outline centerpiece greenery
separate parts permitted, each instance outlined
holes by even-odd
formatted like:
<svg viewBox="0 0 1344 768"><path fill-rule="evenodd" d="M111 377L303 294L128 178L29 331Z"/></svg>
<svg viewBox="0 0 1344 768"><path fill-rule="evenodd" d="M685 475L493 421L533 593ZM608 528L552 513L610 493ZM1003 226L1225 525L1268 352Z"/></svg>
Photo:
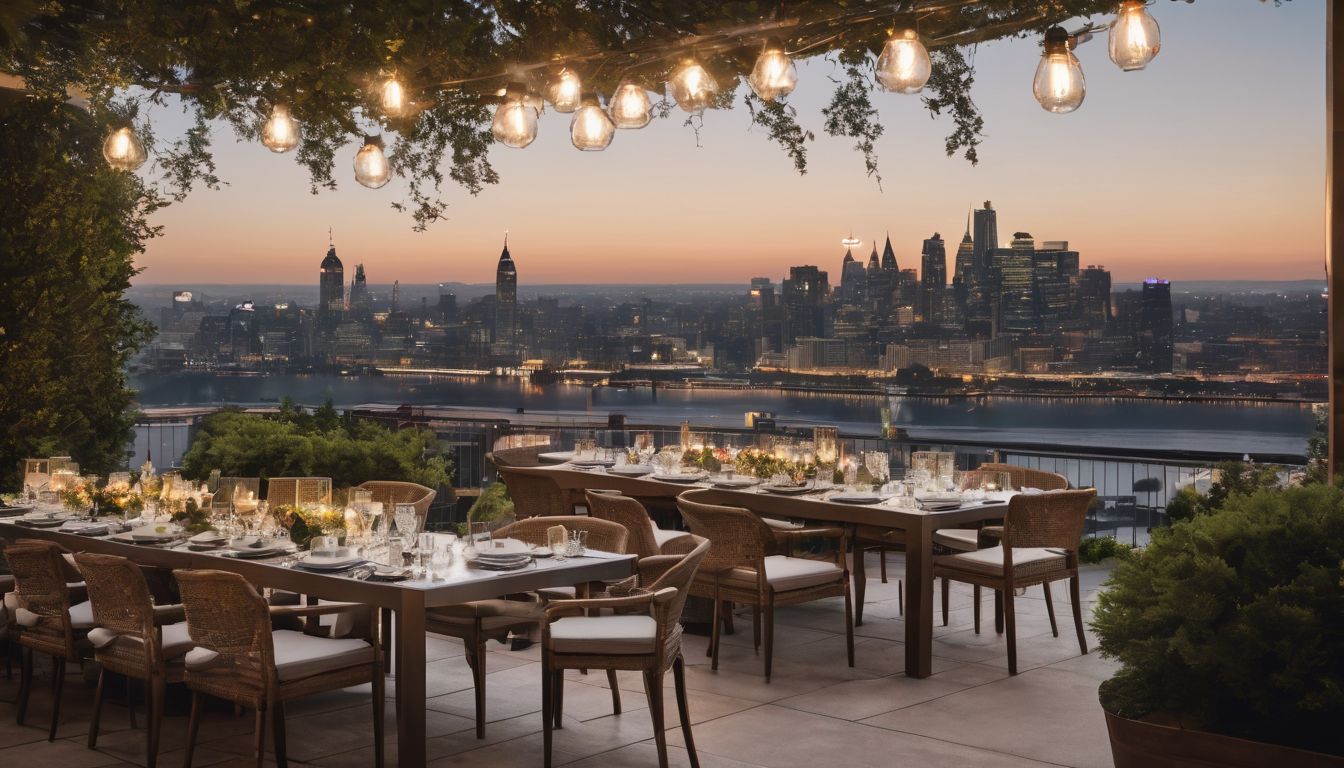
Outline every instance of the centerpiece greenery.
<svg viewBox="0 0 1344 768"><path fill-rule="evenodd" d="M1344 738L1338 726L1344 719L1344 510L1344 490L1317 484L1205 497L1197 513L1155 532L1148 548L1119 562L1099 600L1093 623L1104 655L1120 660L1122 668L1101 688L1101 700L1110 716L1272 744L1344 755ZM1153 739L1116 740L1125 723L1112 723L1112 741L1118 766L1139 765L1151 757ZM1264 471L1223 475L1233 486L1264 480Z"/></svg>
<svg viewBox="0 0 1344 768"><path fill-rule="evenodd" d="M739 452L735 460L735 467L738 472L764 480L780 475L788 477L790 481L799 484L806 482L807 478L816 474L816 464L777 457L771 452L756 448L748 448Z"/></svg>

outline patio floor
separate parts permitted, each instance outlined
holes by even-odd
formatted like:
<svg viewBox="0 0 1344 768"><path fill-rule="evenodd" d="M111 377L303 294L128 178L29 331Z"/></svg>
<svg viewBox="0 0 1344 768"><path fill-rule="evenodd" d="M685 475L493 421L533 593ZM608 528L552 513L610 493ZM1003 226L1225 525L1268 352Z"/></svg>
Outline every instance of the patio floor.
<svg viewBox="0 0 1344 768"><path fill-rule="evenodd" d="M839 598L777 611L774 679L767 685L751 646L750 614L739 616L736 635L725 636L719 672L710 671L705 637L686 636L688 700L702 766L888 766L894 763L923 766L1111 766L1111 757L1096 688L1115 668L1094 653L1079 655L1065 586L1054 586L1061 636L1052 638L1039 586L1017 600L1019 676L1008 677L1005 640L993 631L992 602L985 597L983 634L973 633L970 588L954 585L950 626L935 618L934 676L922 681L903 676L903 623L898 614L896 577L901 571L900 555L891 555L891 583L869 582L864 625L856 629L856 668L845 666L842 609ZM430 637L428 644L428 755L432 766L536 766L541 764L540 673L536 646L516 653L490 643L487 739L474 738L471 680L459 641ZM15 726L13 703L19 683L0 678L0 764L28 768L144 765L144 730L131 730L121 701L108 697L97 751L85 748L92 690L77 667L70 668L57 742L46 743L50 703L49 666L39 666L26 726ZM567 673L563 726L555 735L554 763L591 768L658 765L642 685L635 673L621 673L623 715L613 716L604 674ZM295 766L372 766L367 686L287 704L289 760ZM248 766L253 717L219 706L203 720L194 766ZM159 765L180 766L186 730L185 695L169 695ZM669 677L666 688L671 764L687 766ZM1085 565L1082 591L1087 612L1108 570ZM396 765L394 707L388 706L388 765ZM870 555L869 574L877 573L875 556Z"/></svg>

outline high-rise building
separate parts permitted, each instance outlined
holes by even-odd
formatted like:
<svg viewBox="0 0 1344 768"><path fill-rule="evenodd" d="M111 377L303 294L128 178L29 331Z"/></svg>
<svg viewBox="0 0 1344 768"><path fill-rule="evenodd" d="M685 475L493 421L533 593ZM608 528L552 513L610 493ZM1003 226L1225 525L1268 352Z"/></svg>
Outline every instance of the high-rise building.
<svg viewBox="0 0 1344 768"><path fill-rule="evenodd" d="M971 233L971 217L968 211L967 226L963 238L959 245L956 253L953 280L967 285L972 281L975 267L974 257L974 243Z"/></svg>
<svg viewBox="0 0 1344 768"><path fill-rule="evenodd" d="M329 249L320 266L319 287L319 324L324 330L333 331L345 309L343 265L337 255L333 244L329 244Z"/></svg>
<svg viewBox="0 0 1344 768"><path fill-rule="evenodd" d="M350 311L357 316L366 316L371 314L372 309L364 265L362 263L356 265L356 273L351 285L349 297Z"/></svg>
<svg viewBox="0 0 1344 768"><path fill-rule="evenodd" d="M899 272L899 268L892 244L888 233L886 238L882 256L881 265L882 269L895 272Z"/></svg>
<svg viewBox="0 0 1344 768"><path fill-rule="evenodd" d="M1075 295L1075 316L1081 320L1084 328L1093 331L1104 331L1112 317L1111 274L1104 267L1089 265L1079 273Z"/></svg>
<svg viewBox="0 0 1344 768"><path fill-rule="evenodd" d="M1034 271L1038 324L1038 330L1047 331L1062 330L1070 315L1070 291L1078 273L1078 252L1069 250L1067 241L1046 241L1034 253Z"/></svg>
<svg viewBox="0 0 1344 768"><path fill-rule="evenodd" d="M445 282L438 285L438 302L436 308L439 316L441 320L450 322L457 320L457 305L456 296Z"/></svg>
<svg viewBox="0 0 1344 768"><path fill-rule="evenodd" d="M506 235L503 248L498 262L496 275L493 342L511 353L516 346L518 338L517 287L517 273L515 264L508 248Z"/></svg>
<svg viewBox="0 0 1344 768"><path fill-rule="evenodd" d="M828 274L812 265L790 267L790 277L783 282L781 295L784 311L785 342L792 345L799 337L825 337L825 300L829 290Z"/></svg>
<svg viewBox="0 0 1344 768"><path fill-rule="evenodd" d="M842 264L840 295L841 304L859 304L863 302L866 292L867 273L864 264L853 257L852 250L847 248Z"/></svg>
<svg viewBox="0 0 1344 768"><path fill-rule="evenodd" d="M919 311L926 322L938 322L942 315L942 296L946 288L947 278L947 269L945 243L936 231L932 237L924 240L921 252L921 271L919 301Z"/></svg>
<svg viewBox="0 0 1344 768"><path fill-rule="evenodd" d="M990 201L984 201L984 208L974 210L973 263L976 276L982 282L988 279L991 268L991 252L999 248L997 224L997 212L993 209Z"/></svg>
<svg viewBox="0 0 1344 768"><path fill-rule="evenodd" d="M1010 248L992 250L997 289L999 326L1000 332L1015 333L1028 333L1036 330L1038 323L1035 284L1035 243L1030 233L1016 232Z"/></svg>
<svg viewBox="0 0 1344 768"><path fill-rule="evenodd" d="M1143 371L1157 373L1170 373L1173 369L1174 332L1170 282L1164 279L1148 278L1142 285L1138 334L1138 368Z"/></svg>

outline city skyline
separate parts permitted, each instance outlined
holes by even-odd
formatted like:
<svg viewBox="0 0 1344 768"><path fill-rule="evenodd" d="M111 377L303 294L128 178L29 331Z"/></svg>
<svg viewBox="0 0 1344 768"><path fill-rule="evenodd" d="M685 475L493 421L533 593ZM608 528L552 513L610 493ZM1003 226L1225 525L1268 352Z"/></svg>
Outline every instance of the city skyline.
<svg viewBox="0 0 1344 768"><path fill-rule="evenodd" d="M809 146L810 173L798 177L780 151L750 125L746 109L707 113L699 139L678 120L658 120L641 131L622 131L607 153L577 153L564 140L566 115L546 114L535 146L519 151L497 148L491 155L503 181L474 198L446 187L449 220L413 234L409 217L388 208L401 194L396 181L378 192L353 185L345 157L337 157L338 191L308 197L305 171L253 144L236 144L227 130L216 130L220 173L231 185L218 192L204 190L154 216L166 231L138 261L146 269L136 284L306 283L330 225L347 262L377 265L377 273L406 283L489 282L504 230L528 265L527 283L745 283L754 276L782 277L793 264L834 265L844 255L838 239L851 230L866 243L890 233L902 266L918 266L921 242L937 231L953 246L970 205L996 200L1002 234L1029 231L1039 240L1068 240L1087 263L1105 264L1121 283L1157 276L1173 279L1308 279L1323 276L1323 98L1322 3L1304 2L1277 7L1231 2L1197 15L1183 4L1165 4L1155 11L1163 26L1164 52L1145 73L1123 73L1106 66L1104 40L1079 51L1089 82L1088 102L1072 116L1047 115L1030 99L1029 76L1039 52L1030 41L1014 40L979 47L975 95L988 129L979 168L941 153L947 121L928 121L916 99L875 93L887 132L878 144L884 191L863 175L861 159L846 140L821 135L819 112L831 90L825 61L803 63L794 102L801 123L820 135ZM160 109L151 117L173 133L173 110ZM1157 189L1143 170L1173 168ZM1219 37L1208 36L1208 11L1218 15ZM1198 127L1198 145L1183 140Z"/></svg>

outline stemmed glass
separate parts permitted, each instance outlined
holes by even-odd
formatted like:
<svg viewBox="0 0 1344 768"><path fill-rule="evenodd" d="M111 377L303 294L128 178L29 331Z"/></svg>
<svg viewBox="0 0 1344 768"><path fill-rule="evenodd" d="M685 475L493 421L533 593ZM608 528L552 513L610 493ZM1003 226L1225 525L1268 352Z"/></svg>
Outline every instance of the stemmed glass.
<svg viewBox="0 0 1344 768"><path fill-rule="evenodd" d="M398 534L403 544L404 549L411 550L417 545L417 535L419 531L420 523L419 516L413 504L405 503L397 503L394 508L394 520Z"/></svg>

